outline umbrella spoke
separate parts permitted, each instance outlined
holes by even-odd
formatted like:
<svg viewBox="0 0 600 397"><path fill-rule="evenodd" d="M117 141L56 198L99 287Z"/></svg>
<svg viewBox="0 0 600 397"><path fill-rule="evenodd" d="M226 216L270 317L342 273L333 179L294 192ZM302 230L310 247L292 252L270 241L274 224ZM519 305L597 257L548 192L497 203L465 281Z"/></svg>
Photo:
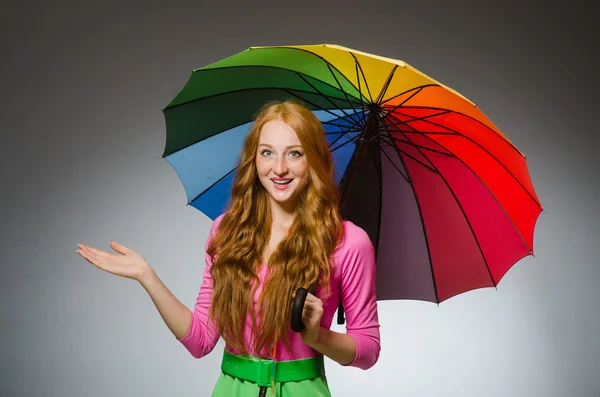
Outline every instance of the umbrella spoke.
<svg viewBox="0 0 600 397"><path fill-rule="evenodd" d="M350 138L349 140L338 146L332 149L330 149L330 152L333 152L339 149L349 143L355 142L359 139L360 135L358 135L358 136Z"/></svg>
<svg viewBox="0 0 600 397"><path fill-rule="evenodd" d="M398 155L398 158L404 168L406 172L407 177L411 186L413 194L418 211L419 218L421 222L422 229L425 237L424 240L426 248L429 266L432 277L432 286L434 291L435 297L435 302L439 302L439 295L437 285L435 281L435 272L433 266L433 261L431 255L431 251L430 244L428 236L428 230L424 220L423 213L420 202L417 196L408 167L407 167L404 159L401 154L398 150L397 146L393 145ZM391 136L390 132L384 124L384 128L385 128L388 135Z"/></svg>
<svg viewBox="0 0 600 397"><path fill-rule="evenodd" d="M211 135L207 136L201 138L188 143L177 148L177 151L182 150L186 148L210 138L214 136L229 130L235 128L239 127L252 121L250 118L249 120L228 126L223 129L215 130ZM288 94L305 102L315 108L315 109L322 110L336 117L340 116L326 108L321 107L317 104L302 97L298 94L287 89L275 88L271 88L275 90L280 90ZM269 89L268 87L263 87L259 88L245 89L242 90L232 91L218 95L227 95L233 93L238 93L247 91ZM315 95L314 92L305 91L301 91L297 91L298 92ZM166 111L182 105L175 105L166 109ZM322 95L330 99L340 99L334 97ZM199 101L206 98L202 98L195 101Z"/></svg>
<svg viewBox="0 0 600 397"><path fill-rule="evenodd" d="M439 87L439 85L435 84L424 84L426 85L418 86L414 87L406 91L402 92L399 93L391 97L384 102L390 102L396 98L400 97L411 91L415 91L414 93L397 105L393 105L397 107L396 108L401 106L416 95L417 94L421 92L424 88L431 87Z"/></svg>
<svg viewBox="0 0 600 397"><path fill-rule="evenodd" d="M237 169L238 168L237 166L232 169L226 173L220 178L196 196L190 201L187 203L190 204L196 200L224 179Z"/></svg>
<svg viewBox="0 0 600 397"><path fill-rule="evenodd" d="M351 132L362 132L363 130L357 122L353 120L355 115L349 115L349 119L340 117L326 122L321 123L324 124L331 125L340 128L340 131L333 131L331 132L325 131L325 135L342 134L349 138L353 138L348 134ZM334 122L334 121L344 120L347 121L346 125L341 125ZM359 128L353 128L357 126Z"/></svg>
<svg viewBox="0 0 600 397"><path fill-rule="evenodd" d="M494 287L498 286L497 285L492 275L486 258L478 238L468 217L463 206L457 196L454 190L450 185L445 177L433 163L431 163L437 175L439 175L445 185L451 194L459 208L474 238L480 254L484 262L486 268L488 272L489 277ZM416 148L422 155L426 157L424 153L420 149Z"/></svg>
<svg viewBox="0 0 600 397"><path fill-rule="evenodd" d="M330 109L324 108L307 99L302 97L298 94L292 91L288 90L282 90L285 92L306 103L319 110L322 110L330 114L339 118L339 115L331 111ZM344 111L335 105L338 110ZM326 98L329 100L330 96ZM311 92L307 92L305 93L309 93Z"/></svg>
<svg viewBox="0 0 600 397"><path fill-rule="evenodd" d="M446 114L451 113L448 109L435 114L418 117L407 115L397 110L393 112L387 112L386 116L394 118L394 120L398 122L390 124L397 125L405 125L408 127L413 129L415 131L403 131L406 132L418 132L424 134L442 134L451 135L456 134L455 132L427 131L422 130L418 130L408 124L418 121L423 121L428 122L428 118L440 116ZM400 120L395 116L398 114L411 118L411 120L407 121ZM439 125L437 125L446 129L446 127Z"/></svg>
<svg viewBox="0 0 600 397"><path fill-rule="evenodd" d="M388 76L384 85L380 93L377 98L376 103L380 104L387 91L392 80L396 70L397 70L398 65L395 65L392 70Z"/></svg>
<svg viewBox="0 0 600 397"><path fill-rule="evenodd" d="M523 185L517 177L508 169L506 165L502 162L487 149L480 144L469 137L458 131L448 127L432 121L423 119L424 121L433 125L439 127L446 129L457 135L458 135L471 142L485 152L501 166L519 185L534 202L536 206L541 207L540 203L534 198L531 194ZM437 144L442 147L450 153L453 153L450 150L437 142L433 141ZM401 112L395 112L404 116L409 117L414 117ZM391 114L387 115L391 117L395 117ZM457 113L452 111L446 111L452 113ZM419 133L416 129L414 132ZM427 135L433 135L432 133ZM411 127L407 125L410 129ZM422 135L426 136L425 134Z"/></svg>
<svg viewBox="0 0 600 397"><path fill-rule="evenodd" d="M339 90L343 93L346 98L348 102L352 107L354 111L354 113L357 113L356 109L354 106L354 104L350 99L348 95L341 85L337 77L333 71L331 64L323 59L326 63L327 67L329 70L334 79L337 83L339 87ZM363 104L362 103L362 98L357 99ZM351 84L349 81L347 82Z"/></svg>
<svg viewBox="0 0 600 397"><path fill-rule="evenodd" d="M389 111L390 113L393 112L400 107L409 100L415 96L423 90L427 85L422 86L417 87L405 92L415 91L407 98L406 98L402 101L396 105L390 110ZM404 95L405 91L404 93L399 94L387 100L386 102L389 102L395 98Z"/></svg>
<svg viewBox="0 0 600 397"><path fill-rule="evenodd" d="M409 180L408 176L408 172L406 172L407 174L406 176L398 167L394 161L390 157L385 150L379 150L386 156L386 157L392 165L398 172L404 180L412 186L412 182ZM398 153L398 149L392 145L387 145L389 146L396 150ZM378 143L381 149L383 149L383 146Z"/></svg>
<svg viewBox="0 0 600 397"><path fill-rule="evenodd" d="M341 111L346 116L350 116L345 110L340 107L339 107L330 99L317 88L306 79L299 73L296 74L307 84L314 90L323 97L335 107L336 109ZM356 109L353 107L354 112L356 113Z"/></svg>
<svg viewBox="0 0 600 397"><path fill-rule="evenodd" d="M423 162L407 152L403 150L396 145L389 145L392 146L396 149L399 154L405 155L426 168L435 173L437 173L437 172L433 167L433 166L427 157L427 156L423 155L429 162L432 165L428 165Z"/></svg>
<svg viewBox="0 0 600 397"><path fill-rule="evenodd" d="M356 68L361 71L360 72L362 76L365 83L366 88L369 95L370 102L373 103L373 100L371 92L366 78L364 74L364 72L358 60L355 55L351 52L350 53L350 54L353 58L355 62L355 68ZM358 71L357 74L357 79L360 85L360 78L358 75Z"/></svg>
<svg viewBox="0 0 600 397"><path fill-rule="evenodd" d="M435 141L428 136L424 135L425 137L441 147L453 156L465 166L481 183L486 189L502 210L517 233L529 251L531 252L531 248L524 238L519 230L516 226L513 221L497 198L487 185L471 167L465 163L462 159L457 156L449 149L443 145ZM405 135L405 139L409 139L407 135ZM510 175L514 177L509 171ZM525 191L527 190L523 188ZM484 148L481 149L485 150Z"/></svg>
<svg viewBox="0 0 600 397"><path fill-rule="evenodd" d="M457 156L455 156L451 154L440 151L421 145L416 144L411 141L405 141L399 138L393 137L392 135L391 139L396 142L400 142L405 144L410 145L416 148L420 148L421 149L426 150L442 155L455 158Z"/></svg>
<svg viewBox="0 0 600 397"><path fill-rule="evenodd" d="M366 125L365 120L368 116L369 112L365 111L363 111L361 116L356 120L355 119L353 114L350 119L354 123L350 126L356 128L350 128L346 131L351 132L359 132L363 134L364 134L366 128L365 123Z"/></svg>
<svg viewBox="0 0 600 397"><path fill-rule="evenodd" d="M351 103L346 92L342 88L337 78L338 88L330 83L298 71L287 68L264 65L238 65L236 66L227 66L208 69L200 69L194 70L192 74L209 73L216 71L227 70L250 68L258 68L273 69L277 71L284 71L303 76L306 76L302 79L311 78L318 82L335 90L343 93L347 101ZM295 88L287 87L273 87L267 84L257 87L230 89L224 92L217 93L193 99L175 104L167 107L166 109L177 107L198 101L211 98L222 95L241 91L267 89L291 89L301 91ZM362 103L362 98L354 98L360 103ZM334 98L336 99L343 100L343 98ZM320 95L329 96L324 94Z"/></svg>
<svg viewBox="0 0 600 397"><path fill-rule="evenodd" d="M355 137L354 137L348 133L351 132L359 132L361 131L351 130L347 130L349 131L339 132L341 131L336 132L326 133L326 135L339 134L341 135L335 139L329 146L330 147L332 146L342 138L345 137L351 140L355 138L356 138L357 140L360 135L358 135Z"/></svg>
<svg viewBox="0 0 600 397"><path fill-rule="evenodd" d="M325 135L332 135L341 133L345 134L352 133L358 133L362 132L362 129L349 128L347 129L338 131L330 132L325 132Z"/></svg>
<svg viewBox="0 0 600 397"><path fill-rule="evenodd" d="M361 86L361 80L359 74L358 64L355 61L355 66L356 78L357 78L359 94L360 94L361 98L365 97L362 91ZM366 82L365 80L365 84L366 86Z"/></svg>

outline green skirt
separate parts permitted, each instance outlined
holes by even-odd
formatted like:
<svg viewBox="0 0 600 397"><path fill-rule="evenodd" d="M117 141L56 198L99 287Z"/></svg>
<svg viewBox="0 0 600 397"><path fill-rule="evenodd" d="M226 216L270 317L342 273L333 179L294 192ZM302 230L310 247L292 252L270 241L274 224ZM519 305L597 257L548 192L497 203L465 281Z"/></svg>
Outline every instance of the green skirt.
<svg viewBox="0 0 600 397"><path fill-rule="evenodd" d="M331 396L325 375L314 379L294 382L275 383L275 391L273 395L270 387L266 387L266 393L263 392L265 397L304 397L308 396L323 397L331 397ZM261 389L256 383L240 379L221 372L211 397L256 397L260 396Z"/></svg>

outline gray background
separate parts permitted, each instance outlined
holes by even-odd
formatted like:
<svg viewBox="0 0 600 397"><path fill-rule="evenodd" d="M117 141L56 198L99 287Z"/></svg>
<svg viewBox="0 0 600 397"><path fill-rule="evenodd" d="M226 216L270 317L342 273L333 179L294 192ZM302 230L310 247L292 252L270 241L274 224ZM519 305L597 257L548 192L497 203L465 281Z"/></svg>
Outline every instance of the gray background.
<svg viewBox="0 0 600 397"><path fill-rule="evenodd" d="M527 155L531 176L545 210L537 224L534 257L526 257L511 269L496 289L483 289L460 295L439 305L413 301L379 302L383 350L378 364L367 372L326 361L329 381L334 396L600 396L599 242L598 109L598 1L561 2L560 6L501 2L422 1L356 2L225 3L192 1L175 3L151 1L139 4L110 0L69 4L61 2L14 2L1 10L1 193L0 358L0 396L208 396L218 375L222 341L208 357L196 361L172 336L144 290L136 282L104 273L81 259L75 251L79 241L107 250L111 238L144 254L171 291L191 309L201 282L204 244L211 221L185 203L185 193L175 173L161 156L165 138L162 110L187 80L191 70L256 45L333 43L405 61L468 97Z"/></svg>

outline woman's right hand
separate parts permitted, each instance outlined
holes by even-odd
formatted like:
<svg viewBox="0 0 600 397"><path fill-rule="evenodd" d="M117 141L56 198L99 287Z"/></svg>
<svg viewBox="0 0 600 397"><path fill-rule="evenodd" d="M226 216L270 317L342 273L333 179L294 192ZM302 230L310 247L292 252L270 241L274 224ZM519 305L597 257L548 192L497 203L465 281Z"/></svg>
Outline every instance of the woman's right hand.
<svg viewBox="0 0 600 397"><path fill-rule="evenodd" d="M110 247L119 254L113 254L88 246L82 244L78 244L79 250L76 251L87 261L100 269L116 275L140 281L151 269L145 258L138 253L116 242L110 241Z"/></svg>

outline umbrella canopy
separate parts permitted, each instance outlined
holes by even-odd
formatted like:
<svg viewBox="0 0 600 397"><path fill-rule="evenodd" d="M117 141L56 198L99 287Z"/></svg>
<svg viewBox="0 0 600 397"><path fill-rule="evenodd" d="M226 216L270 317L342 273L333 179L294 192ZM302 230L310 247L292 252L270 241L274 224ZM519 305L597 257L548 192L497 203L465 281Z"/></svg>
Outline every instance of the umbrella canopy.
<svg viewBox="0 0 600 397"><path fill-rule="evenodd" d="M255 47L194 71L185 86L164 110L167 130L167 139L163 156L174 168L183 183L189 203L214 220L225 209L235 172L237 157L257 111L266 101L296 99L308 106L324 125L335 165L335 176L342 195L342 216L366 230L376 248L377 262L377 299L410 299L440 302L468 290L495 286L515 262L533 252L533 238L535 223L542 209L528 173L525 157L473 103L454 90L436 81L402 61L382 57L335 45Z"/></svg>

